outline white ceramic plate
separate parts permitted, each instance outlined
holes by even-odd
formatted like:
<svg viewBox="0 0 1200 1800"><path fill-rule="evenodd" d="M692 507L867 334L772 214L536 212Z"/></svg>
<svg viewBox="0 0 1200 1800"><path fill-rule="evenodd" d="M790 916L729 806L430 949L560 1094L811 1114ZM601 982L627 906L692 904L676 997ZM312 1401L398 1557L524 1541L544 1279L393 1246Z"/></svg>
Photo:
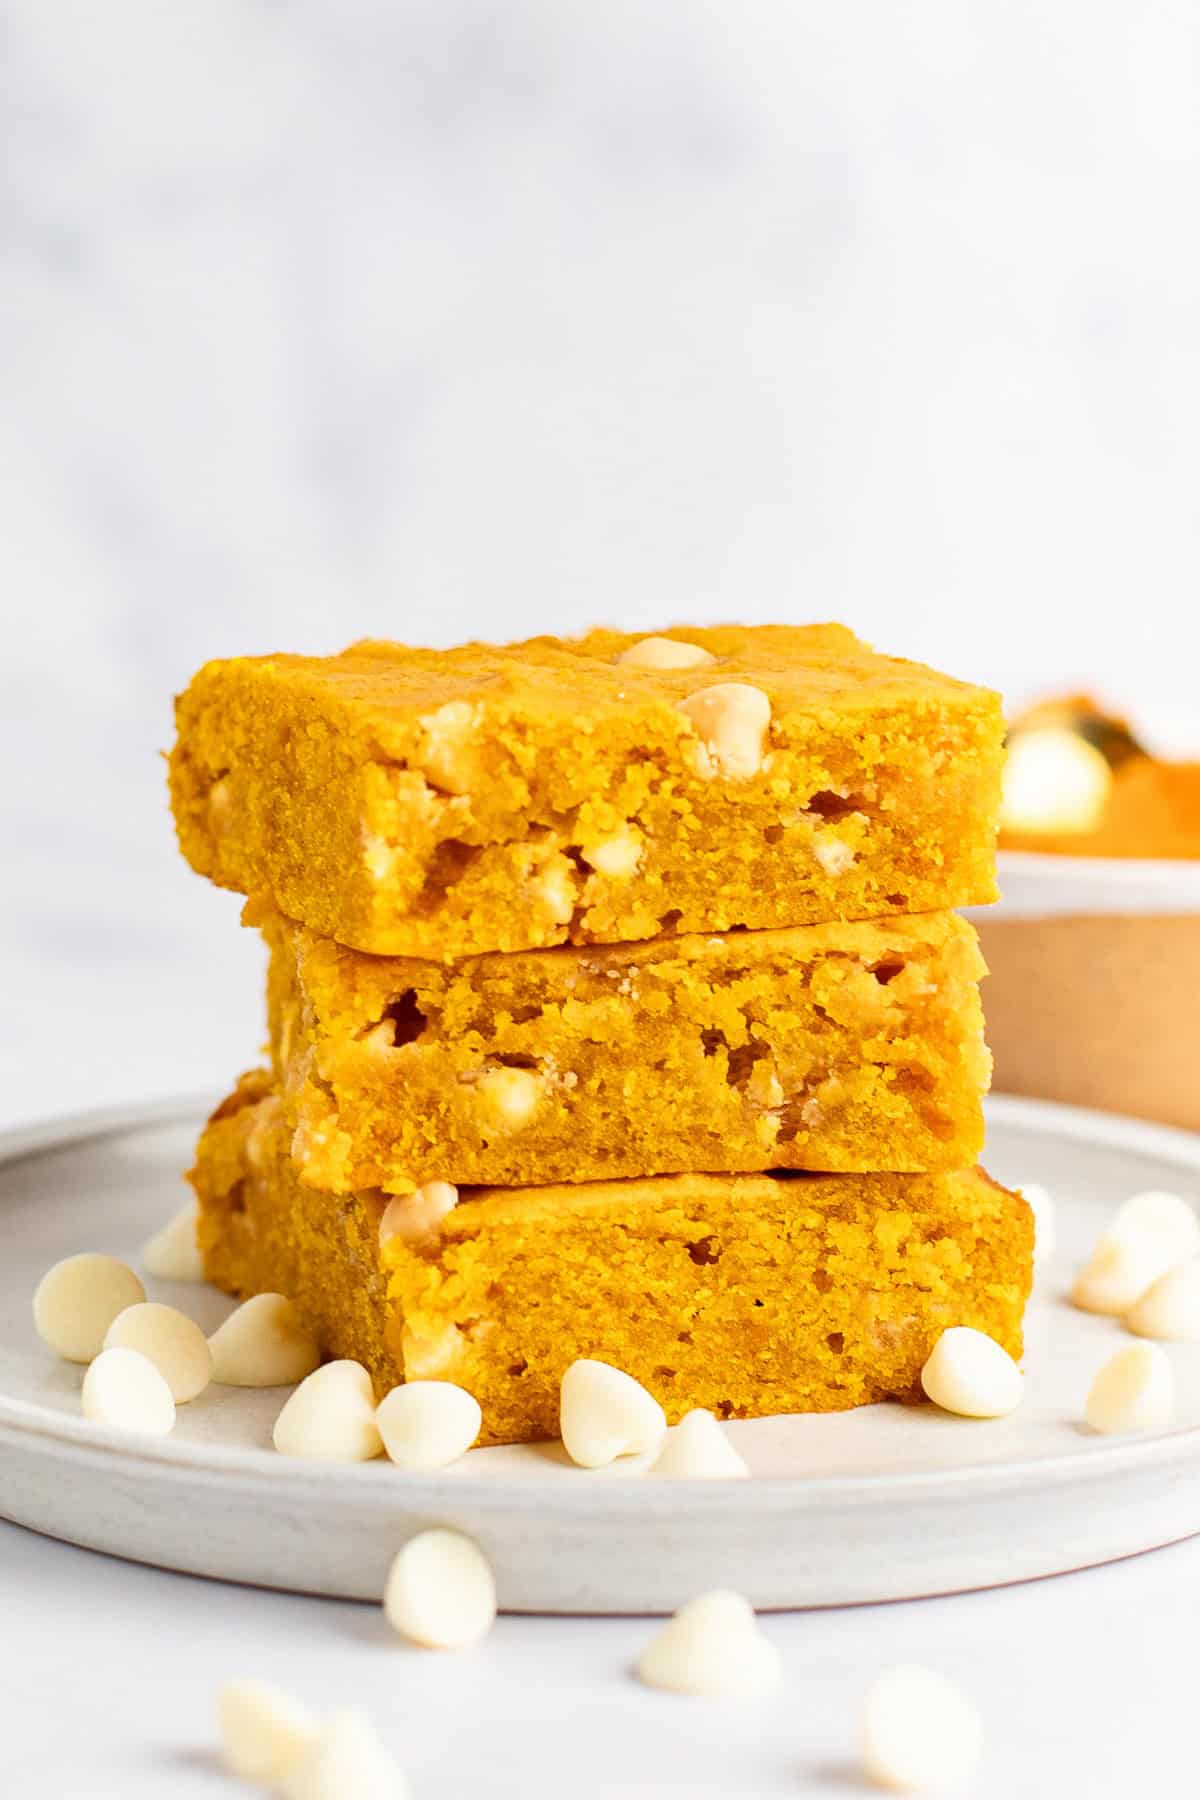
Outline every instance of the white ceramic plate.
<svg viewBox="0 0 1200 1800"><path fill-rule="evenodd" d="M1008 1420L975 1423L926 1409L884 1405L846 1414L733 1423L728 1429L755 1473L751 1481L687 1483L650 1479L629 1463L598 1474L573 1469L554 1446L484 1450L436 1476L409 1476L383 1463L335 1468L285 1461L266 1446L283 1394L213 1388L181 1412L171 1438L139 1441L90 1426L78 1413L80 1370L57 1361L33 1337L28 1302L39 1274L61 1256L90 1247L129 1256L185 1197L179 1174L188 1164L203 1109L180 1105L64 1121L0 1138L0 1183L4 1252L0 1267L0 1515L77 1544L206 1576L339 1596L378 1598L393 1553L413 1530L440 1521L474 1534L492 1560L505 1609L555 1612L660 1612L715 1584L739 1589L763 1609L877 1601L1018 1581L1109 1560L1200 1532L1200 1345L1172 1347L1179 1387L1178 1425L1167 1433L1119 1439L1093 1437L1077 1422L1094 1368L1126 1339L1118 1324L1078 1314L1062 1302L1071 1272L1114 1203L1144 1186L1169 1187L1200 1202L1200 1137L1043 1103L997 1098L991 1102L988 1165L1001 1180L1042 1182L1059 1196L1060 1256L1041 1282L1027 1322L1027 1402ZM148 1286L214 1327L230 1304L207 1287Z"/></svg>

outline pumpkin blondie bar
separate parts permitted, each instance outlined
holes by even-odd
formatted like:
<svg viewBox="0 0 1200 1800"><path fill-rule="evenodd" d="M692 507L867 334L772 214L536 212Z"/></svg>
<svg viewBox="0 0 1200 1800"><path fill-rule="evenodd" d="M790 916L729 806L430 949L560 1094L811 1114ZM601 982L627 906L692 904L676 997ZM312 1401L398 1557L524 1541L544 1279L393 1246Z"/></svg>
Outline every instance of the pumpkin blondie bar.
<svg viewBox="0 0 1200 1800"><path fill-rule="evenodd" d="M271 1046L297 1168L305 1182L340 1193L372 1186L399 1193L437 1178L455 1183L517 1185L718 1169L727 1172L769 1169L929 1171L973 1166L984 1144L981 1102L990 1070L977 982L985 971L973 927L952 913L713 936L666 936L635 945L491 953L452 964L358 953L258 907L271 952L268 985Z"/></svg>
<svg viewBox="0 0 1200 1800"><path fill-rule="evenodd" d="M665 933L772 927L934 910L994 900L994 844L1002 749L1000 698L917 665L875 654L843 626L683 628L650 640L601 629L575 641L544 637L504 647L473 644L439 652L368 640L328 659L286 655L210 662L179 699L169 782L182 850L194 868L224 887L271 897L283 912L336 941L370 952L438 959L572 943L637 941Z"/></svg>
<svg viewBox="0 0 1200 1800"><path fill-rule="evenodd" d="M201 1205L200 1239L209 1278L232 1294L285 1291L328 1353L364 1362L381 1393L403 1379L448 1378L473 1392L483 1409L483 1443L557 1436L558 1384L567 1365L582 1355L612 1362L645 1383L674 1420L698 1405L727 1418L837 1409L918 1392L919 1371L943 1328L975 1326L1019 1356L1022 1314L1031 1279L1033 1223L1026 1203L978 1171L921 1175L689 1175L526 1189L464 1189L449 1211L427 1205L429 1194L390 1200L376 1191L335 1197L299 1183L269 1076L246 1076L203 1133L192 1178Z"/></svg>

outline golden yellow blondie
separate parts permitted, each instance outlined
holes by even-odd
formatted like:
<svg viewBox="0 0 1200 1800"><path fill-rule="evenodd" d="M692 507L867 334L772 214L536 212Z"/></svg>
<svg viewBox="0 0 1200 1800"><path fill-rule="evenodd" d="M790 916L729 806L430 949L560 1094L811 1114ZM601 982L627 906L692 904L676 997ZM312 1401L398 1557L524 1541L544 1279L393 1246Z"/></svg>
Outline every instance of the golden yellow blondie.
<svg viewBox="0 0 1200 1800"><path fill-rule="evenodd" d="M837 1409L917 1392L919 1371L943 1328L964 1324L987 1332L1016 1356L1031 1278L1033 1227L1027 1204L977 1171L923 1175L674 1176L544 1188L466 1190L437 1223L410 1198L388 1200L376 1191L335 1198L299 1183L269 1076L246 1076L203 1133L192 1178L201 1206L200 1239L209 1278L231 1293L286 1292L328 1353L364 1362L381 1393L403 1379L446 1378L472 1391L483 1409L484 1443L557 1436L558 1382L573 1359L593 1356L628 1370L656 1395L673 1421L697 1405L726 1418Z"/></svg>
<svg viewBox="0 0 1200 1800"><path fill-rule="evenodd" d="M357 953L259 908L271 955L268 987L271 1044L297 1169L307 1182L338 1193L373 1186L400 1193L430 1180L521 1185L701 1170L931 1170L971 1167L983 1147L982 1099L990 1072L977 982L985 971L973 928L954 913L725 935L661 937L638 945L492 953L451 964Z"/></svg>
<svg viewBox="0 0 1200 1800"><path fill-rule="evenodd" d="M1003 746L999 697L914 664L877 655L841 626L684 628L651 640L600 630L578 640L541 638L505 647L473 644L442 652L368 641L327 659L283 655L208 663L179 700L169 782L182 849L192 866L221 885L272 899L283 912L335 940L370 952L444 958L570 943L628 942L666 933L758 928L933 910L994 900L994 842Z"/></svg>

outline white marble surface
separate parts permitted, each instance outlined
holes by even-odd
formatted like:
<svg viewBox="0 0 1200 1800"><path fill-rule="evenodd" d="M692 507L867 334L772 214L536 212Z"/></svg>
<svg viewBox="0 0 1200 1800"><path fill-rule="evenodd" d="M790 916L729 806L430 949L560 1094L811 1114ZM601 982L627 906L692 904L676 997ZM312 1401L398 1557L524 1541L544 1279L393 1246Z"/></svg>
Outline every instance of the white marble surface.
<svg viewBox="0 0 1200 1800"><path fill-rule="evenodd" d="M478 0L215 0L181 9L141 0L9 0L0 13L0 989L0 1120L222 1083L258 1043L257 952L231 898L206 891L175 858L156 753L169 739L169 696L208 654L334 646L365 632L429 640L671 618L843 616L880 643L1013 688L1094 677L1123 696L1191 703L1200 644L1196 478L1200 442L1198 13L1180 0L830 7L668 0L657 6ZM371 1617L354 1609L228 1591L82 1556L3 1529L5 1793L155 1796L223 1791L205 1760L211 1682L229 1665L283 1674L314 1697L363 1689L428 1796L457 1793L844 1792L853 1698L871 1668L899 1653L954 1666L987 1704L995 1743L982 1794L1176 1792L1188 1734L1191 1547L1034 1590L878 1612L777 1621L791 1695L767 1714L710 1714L643 1696L622 1678L643 1627L506 1622L486 1654L460 1665L380 1650Z"/></svg>

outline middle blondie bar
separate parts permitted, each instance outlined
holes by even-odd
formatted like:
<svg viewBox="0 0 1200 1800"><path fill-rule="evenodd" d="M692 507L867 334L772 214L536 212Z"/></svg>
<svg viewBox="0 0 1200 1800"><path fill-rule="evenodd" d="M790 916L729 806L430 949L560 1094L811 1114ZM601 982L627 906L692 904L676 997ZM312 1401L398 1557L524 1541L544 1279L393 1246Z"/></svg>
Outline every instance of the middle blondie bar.
<svg viewBox="0 0 1200 1800"><path fill-rule="evenodd" d="M373 1187L400 1194L436 1178L460 1185L578 1182L688 1171L938 1171L972 1167L984 1142L981 1102L990 1075L978 986L985 969L973 928L951 912L755 932L663 937L634 945L575 947L476 956L451 964L354 952L259 905L246 910L270 945L269 1005L272 1052L297 1171L308 1185L342 1194Z"/></svg>

